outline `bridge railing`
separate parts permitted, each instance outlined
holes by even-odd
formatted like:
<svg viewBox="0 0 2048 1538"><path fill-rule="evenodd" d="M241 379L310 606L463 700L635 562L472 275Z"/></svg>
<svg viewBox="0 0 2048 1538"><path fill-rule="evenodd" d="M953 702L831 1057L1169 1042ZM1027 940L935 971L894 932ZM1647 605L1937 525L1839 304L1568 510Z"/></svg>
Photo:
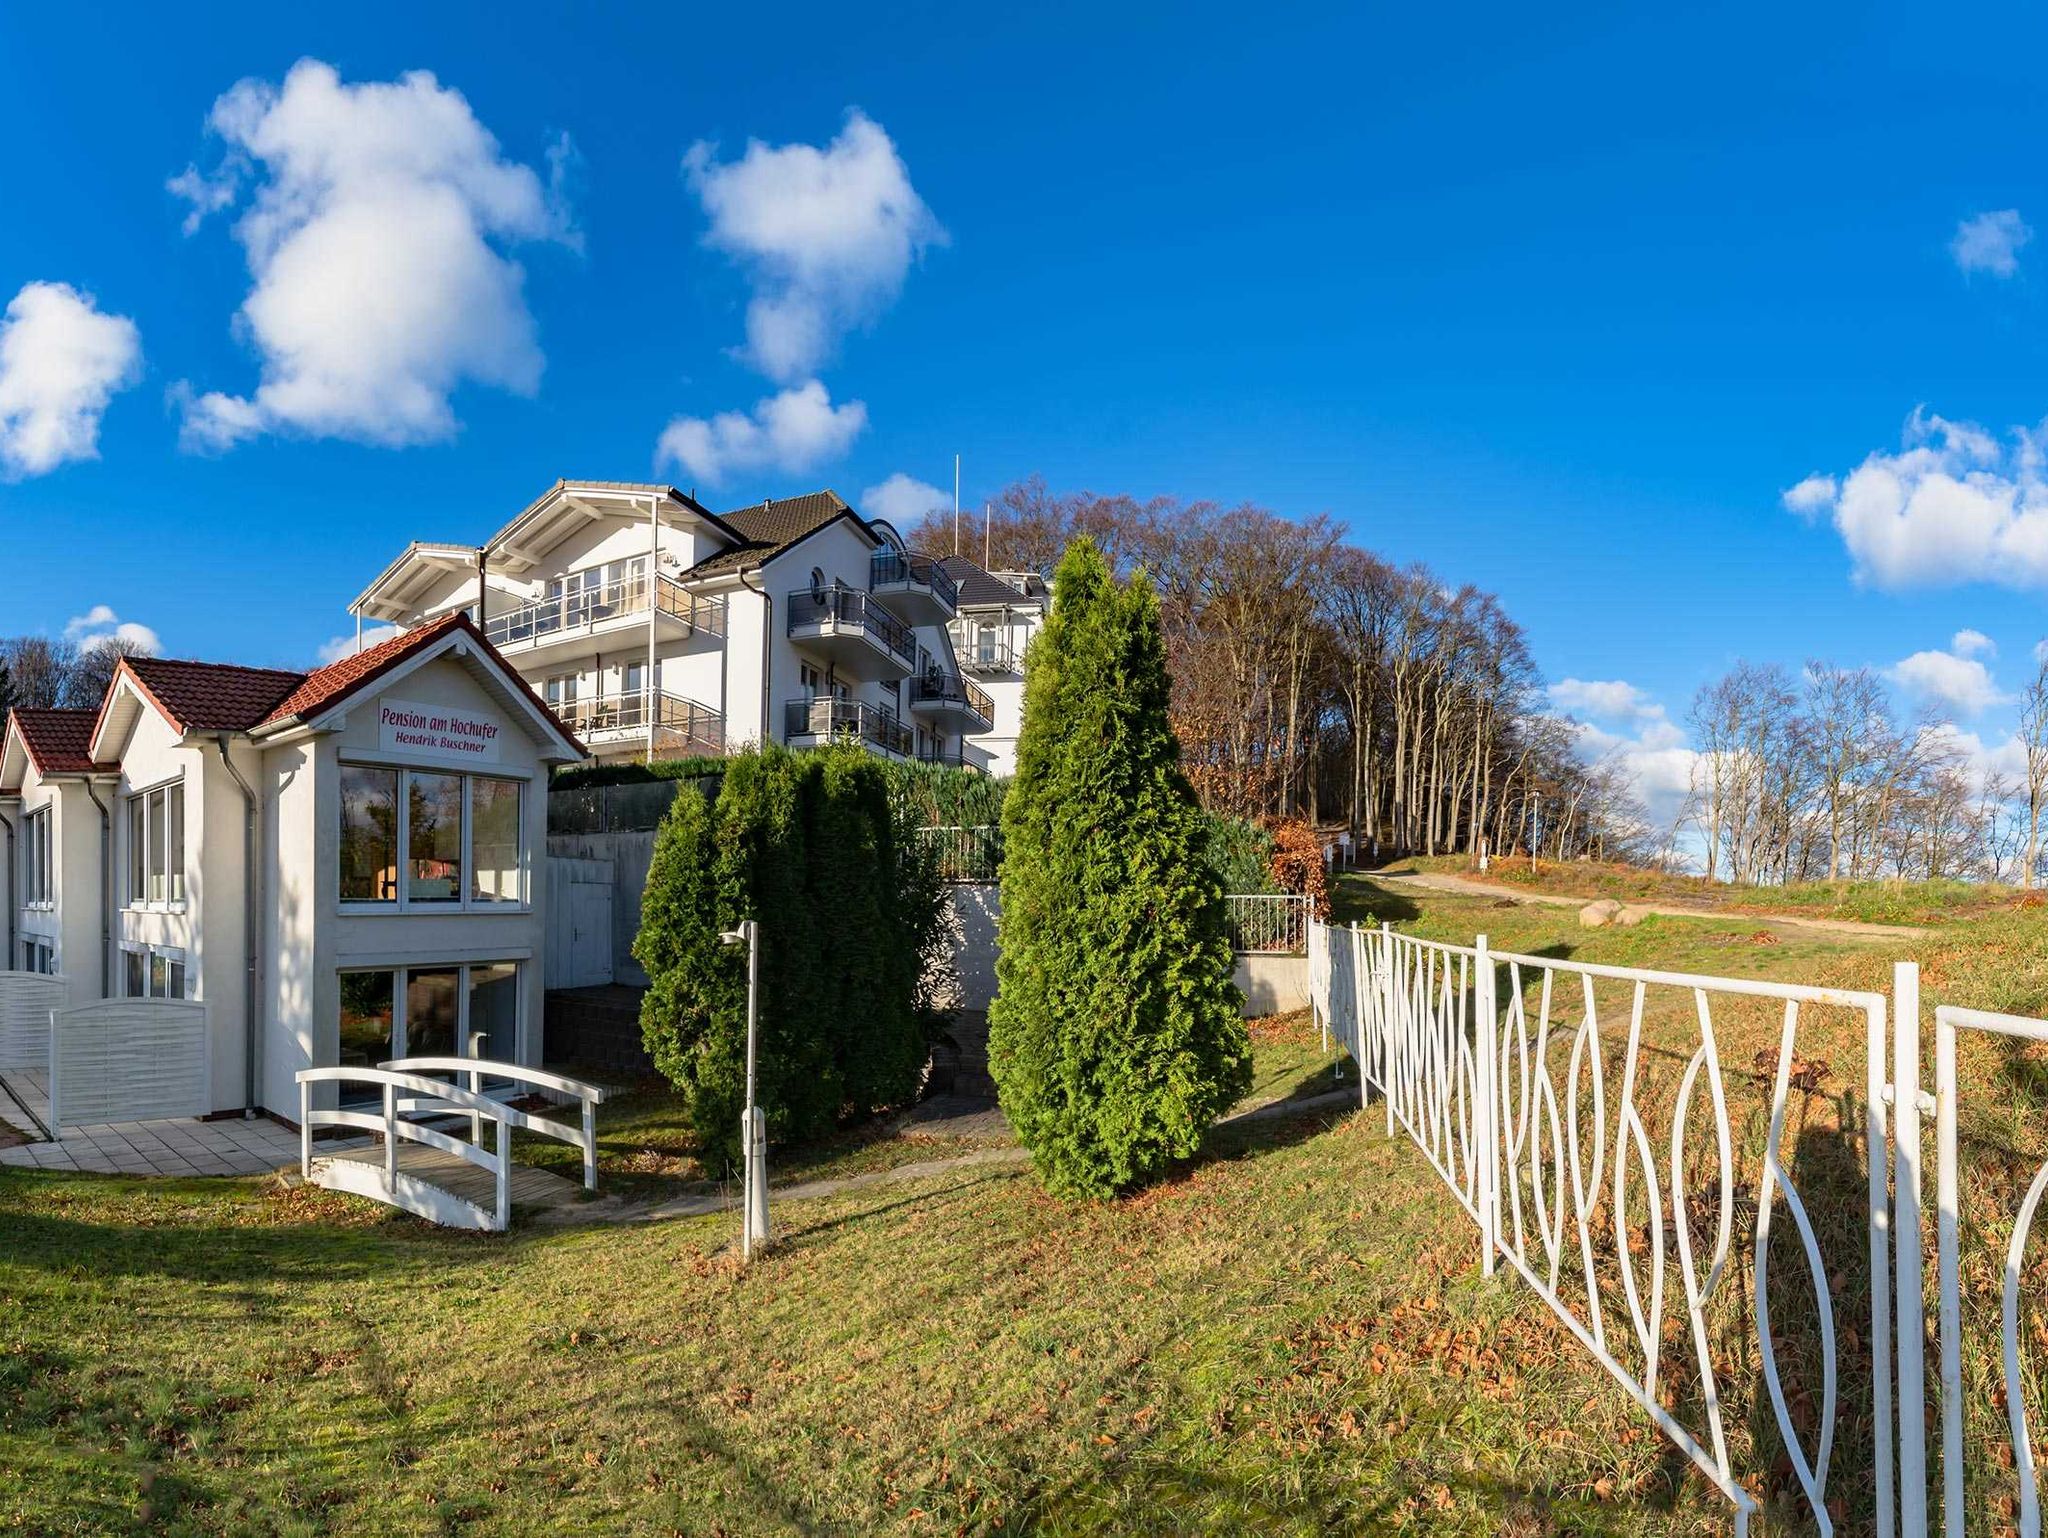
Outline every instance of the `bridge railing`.
<svg viewBox="0 0 2048 1538"><path fill-rule="evenodd" d="M511 1133L516 1129L570 1143L583 1153L586 1188L595 1189L595 1106L606 1097L602 1088L518 1065L483 1059L450 1056L397 1059L375 1068L348 1065L299 1071L302 1176L313 1180L313 1139L316 1128L336 1128L380 1135L384 1154L382 1199L423 1216L436 1217L403 1198L399 1187L398 1146L401 1139L453 1155L493 1177L495 1205L488 1229L503 1232L510 1224ZM505 1103L483 1092L484 1082L500 1080L569 1096L582 1104L580 1128ZM381 1091L381 1105L375 1110L346 1107L316 1109L312 1104L313 1085L326 1083L372 1086ZM413 1119L467 1114L472 1122L469 1141ZM467 1086L435 1075L456 1072L468 1078ZM496 1135L486 1141L484 1123L493 1123Z"/></svg>

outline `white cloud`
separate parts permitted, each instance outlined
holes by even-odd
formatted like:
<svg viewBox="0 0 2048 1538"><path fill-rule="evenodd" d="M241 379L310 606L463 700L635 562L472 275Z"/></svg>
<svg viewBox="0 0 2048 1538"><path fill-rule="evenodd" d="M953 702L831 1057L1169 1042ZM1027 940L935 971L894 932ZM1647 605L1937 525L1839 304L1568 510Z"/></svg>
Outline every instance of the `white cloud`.
<svg viewBox="0 0 2048 1538"><path fill-rule="evenodd" d="M1996 644L1982 632L1971 628L1966 628L1956 632L1951 641L1950 650L1958 656L1967 657L1981 654L1990 657L1996 657Z"/></svg>
<svg viewBox="0 0 2048 1538"><path fill-rule="evenodd" d="M1639 719L1662 718L1664 709L1636 686L1621 680L1595 681L1567 678L1549 687L1550 698L1558 708L1603 719Z"/></svg>
<svg viewBox="0 0 2048 1538"><path fill-rule="evenodd" d="M2014 430L2005 444L1974 424L1952 422L1917 409L1906 425L1899 453L1874 452L1841 482L1830 501L1811 493L1812 511L1826 509L1851 556L1856 578L1890 590L1983 581L2018 588L2048 586L2048 427ZM1795 493L1826 477L1812 477L1785 495L1790 507Z"/></svg>
<svg viewBox="0 0 2048 1538"><path fill-rule="evenodd" d="M907 526L935 510L951 506L950 494L901 472L896 472L878 485L870 487L862 494L862 509L868 516Z"/></svg>
<svg viewBox="0 0 2048 1538"><path fill-rule="evenodd" d="M1973 788L1980 793L1994 775L2003 777L2009 784L2024 784L2026 761L2026 746L2015 733L1994 744L1987 744L1979 734L1945 722L1932 727L1929 736L1938 747L1945 746L1959 755Z"/></svg>
<svg viewBox="0 0 2048 1538"><path fill-rule="evenodd" d="M285 431L394 446L445 439L457 428L448 397L464 381L531 395L544 364L523 292L524 272L502 249L526 241L579 242L560 199L573 151L560 141L549 152L551 180L507 158L461 94L419 70L391 82L345 84L325 62L302 60L279 85L245 79L216 101L207 125L226 147L222 166L210 177L190 167L168 186L192 206L186 229L251 195L234 228L254 281L235 323L262 358L262 382L249 397L177 387L187 448L218 452L260 432Z"/></svg>
<svg viewBox="0 0 2048 1538"><path fill-rule="evenodd" d="M160 638L152 628L138 622L123 621L109 604L96 604L83 615L72 617L65 626L65 638L75 644L81 652L91 652L117 642L141 654L156 655L162 651Z"/></svg>
<svg viewBox="0 0 2048 1538"><path fill-rule="evenodd" d="M1959 223L1949 248L1957 267L1964 273L1987 272L2002 279L2014 276L2018 269L2018 253L2032 238L2033 232L2014 208L1980 214Z"/></svg>
<svg viewBox="0 0 2048 1538"><path fill-rule="evenodd" d="M717 484L733 473L769 469L793 473L844 453L867 425L866 406L858 400L834 407L823 383L814 379L758 402L753 414L722 412L709 419L676 417L662 433L657 446L657 468L674 464L705 483Z"/></svg>
<svg viewBox="0 0 2048 1538"><path fill-rule="evenodd" d="M1811 474L1782 494L1782 500L1787 509L1809 519L1830 508L1836 500L1838 488L1834 477L1823 474Z"/></svg>
<svg viewBox="0 0 2048 1538"><path fill-rule="evenodd" d="M62 283L27 282L0 316L0 474L9 480L46 473L67 462L96 458L99 423L112 396L135 381L141 362L139 332L131 319L99 312L94 297Z"/></svg>
<svg viewBox="0 0 2048 1538"><path fill-rule="evenodd" d="M947 235L911 184L907 168L887 132L856 109L836 138L822 149L806 144L771 146L751 139L739 160L720 163L713 144L698 141L685 155L683 171L711 221L706 243L729 254L744 268L755 291L747 313L746 361L771 379L786 385L813 373L830 357L844 331L872 320L897 297L911 264L930 246L946 243Z"/></svg>
<svg viewBox="0 0 2048 1538"><path fill-rule="evenodd" d="M1965 716L1974 716L2009 699L1997 686L1984 663L1958 648L1950 651L1925 650L1908 656L1886 670L1886 676L1920 701L1946 706ZM1964 631L1957 638L1958 643L1969 637L1984 639L1975 632Z"/></svg>
<svg viewBox="0 0 2048 1538"><path fill-rule="evenodd" d="M360 641L354 633L333 637L319 648L319 660L324 665L334 663L356 655L359 650L367 650L397 636L400 632L397 626L382 625L364 627Z"/></svg>

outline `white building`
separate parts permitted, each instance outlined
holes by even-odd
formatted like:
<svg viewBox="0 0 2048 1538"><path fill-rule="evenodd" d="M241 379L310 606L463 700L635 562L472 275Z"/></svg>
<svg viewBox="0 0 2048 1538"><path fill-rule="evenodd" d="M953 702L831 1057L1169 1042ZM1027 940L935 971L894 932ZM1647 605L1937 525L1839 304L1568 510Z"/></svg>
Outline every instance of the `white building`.
<svg viewBox="0 0 2048 1538"><path fill-rule="evenodd" d="M865 519L829 489L716 514L673 487L621 482L559 482L480 546L413 543L350 606L357 619L409 628L466 612L599 759L713 755L762 741L806 747L844 736L887 756L981 768L989 757L974 741L998 727L992 693L962 674L953 646L958 594L946 564L910 551L889 524Z"/></svg>
<svg viewBox="0 0 2048 1538"><path fill-rule="evenodd" d="M989 572L969 559L955 555L940 562L957 587L956 615L950 626L956 655L963 670L977 679L993 702L993 725L969 740L986 754L989 773L1000 776L1013 775L1023 710L1023 661L1027 645L1043 626L1051 601L1046 580L1035 572Z"/></svg>
<svg viewBox="0 0 2048 1538"><path fill-rule="evenodd" d="M124 658L98 712L14 712L0 741L0 835L8 844L7 952L18 967L65 975L74 1005L112 996L185 999L205 1005L206 1111L264 1110L296 1118L298 1069L455 1051L529 1064L540 1061L545 907L545 782L553 766L583 757L564 727L464 617L455 614L313 674L151 658Z"/></svg>

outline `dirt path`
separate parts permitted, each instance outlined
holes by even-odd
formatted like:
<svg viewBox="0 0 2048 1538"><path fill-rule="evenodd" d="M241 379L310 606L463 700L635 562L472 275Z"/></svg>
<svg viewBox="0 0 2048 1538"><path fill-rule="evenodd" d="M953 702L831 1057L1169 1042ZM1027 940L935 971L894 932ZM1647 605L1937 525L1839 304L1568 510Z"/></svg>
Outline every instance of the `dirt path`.
<svg viewBox="0 0 2048 1538"><path fill-rule="evenodd" d="M1915 939L1927 935L1926 928L1837 919L1749 913L1704 906L1689 906L1616 899L1642 913L1670 917L1754 923L1763 928L1825 933L1871 940ZM1443 873L1427 872L1372 872L1369 879L1397 886L1409 886L1458 895L1509 899L1519 903L1578 908L1601 899L1535 891Z"/></svg>

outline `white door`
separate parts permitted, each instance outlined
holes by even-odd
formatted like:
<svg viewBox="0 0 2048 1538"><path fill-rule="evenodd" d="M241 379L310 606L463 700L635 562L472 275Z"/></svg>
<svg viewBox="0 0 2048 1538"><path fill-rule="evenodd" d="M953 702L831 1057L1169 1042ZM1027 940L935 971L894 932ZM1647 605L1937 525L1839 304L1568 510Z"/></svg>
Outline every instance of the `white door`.
<svg viewBox="0 0 2048 1538"><path fill-rule="evenodd" d="M612 861L556 857L550 860L549 896L552 904L545 985L550 990L598 986L614 982L612 912L614 869Z"/></svg>

